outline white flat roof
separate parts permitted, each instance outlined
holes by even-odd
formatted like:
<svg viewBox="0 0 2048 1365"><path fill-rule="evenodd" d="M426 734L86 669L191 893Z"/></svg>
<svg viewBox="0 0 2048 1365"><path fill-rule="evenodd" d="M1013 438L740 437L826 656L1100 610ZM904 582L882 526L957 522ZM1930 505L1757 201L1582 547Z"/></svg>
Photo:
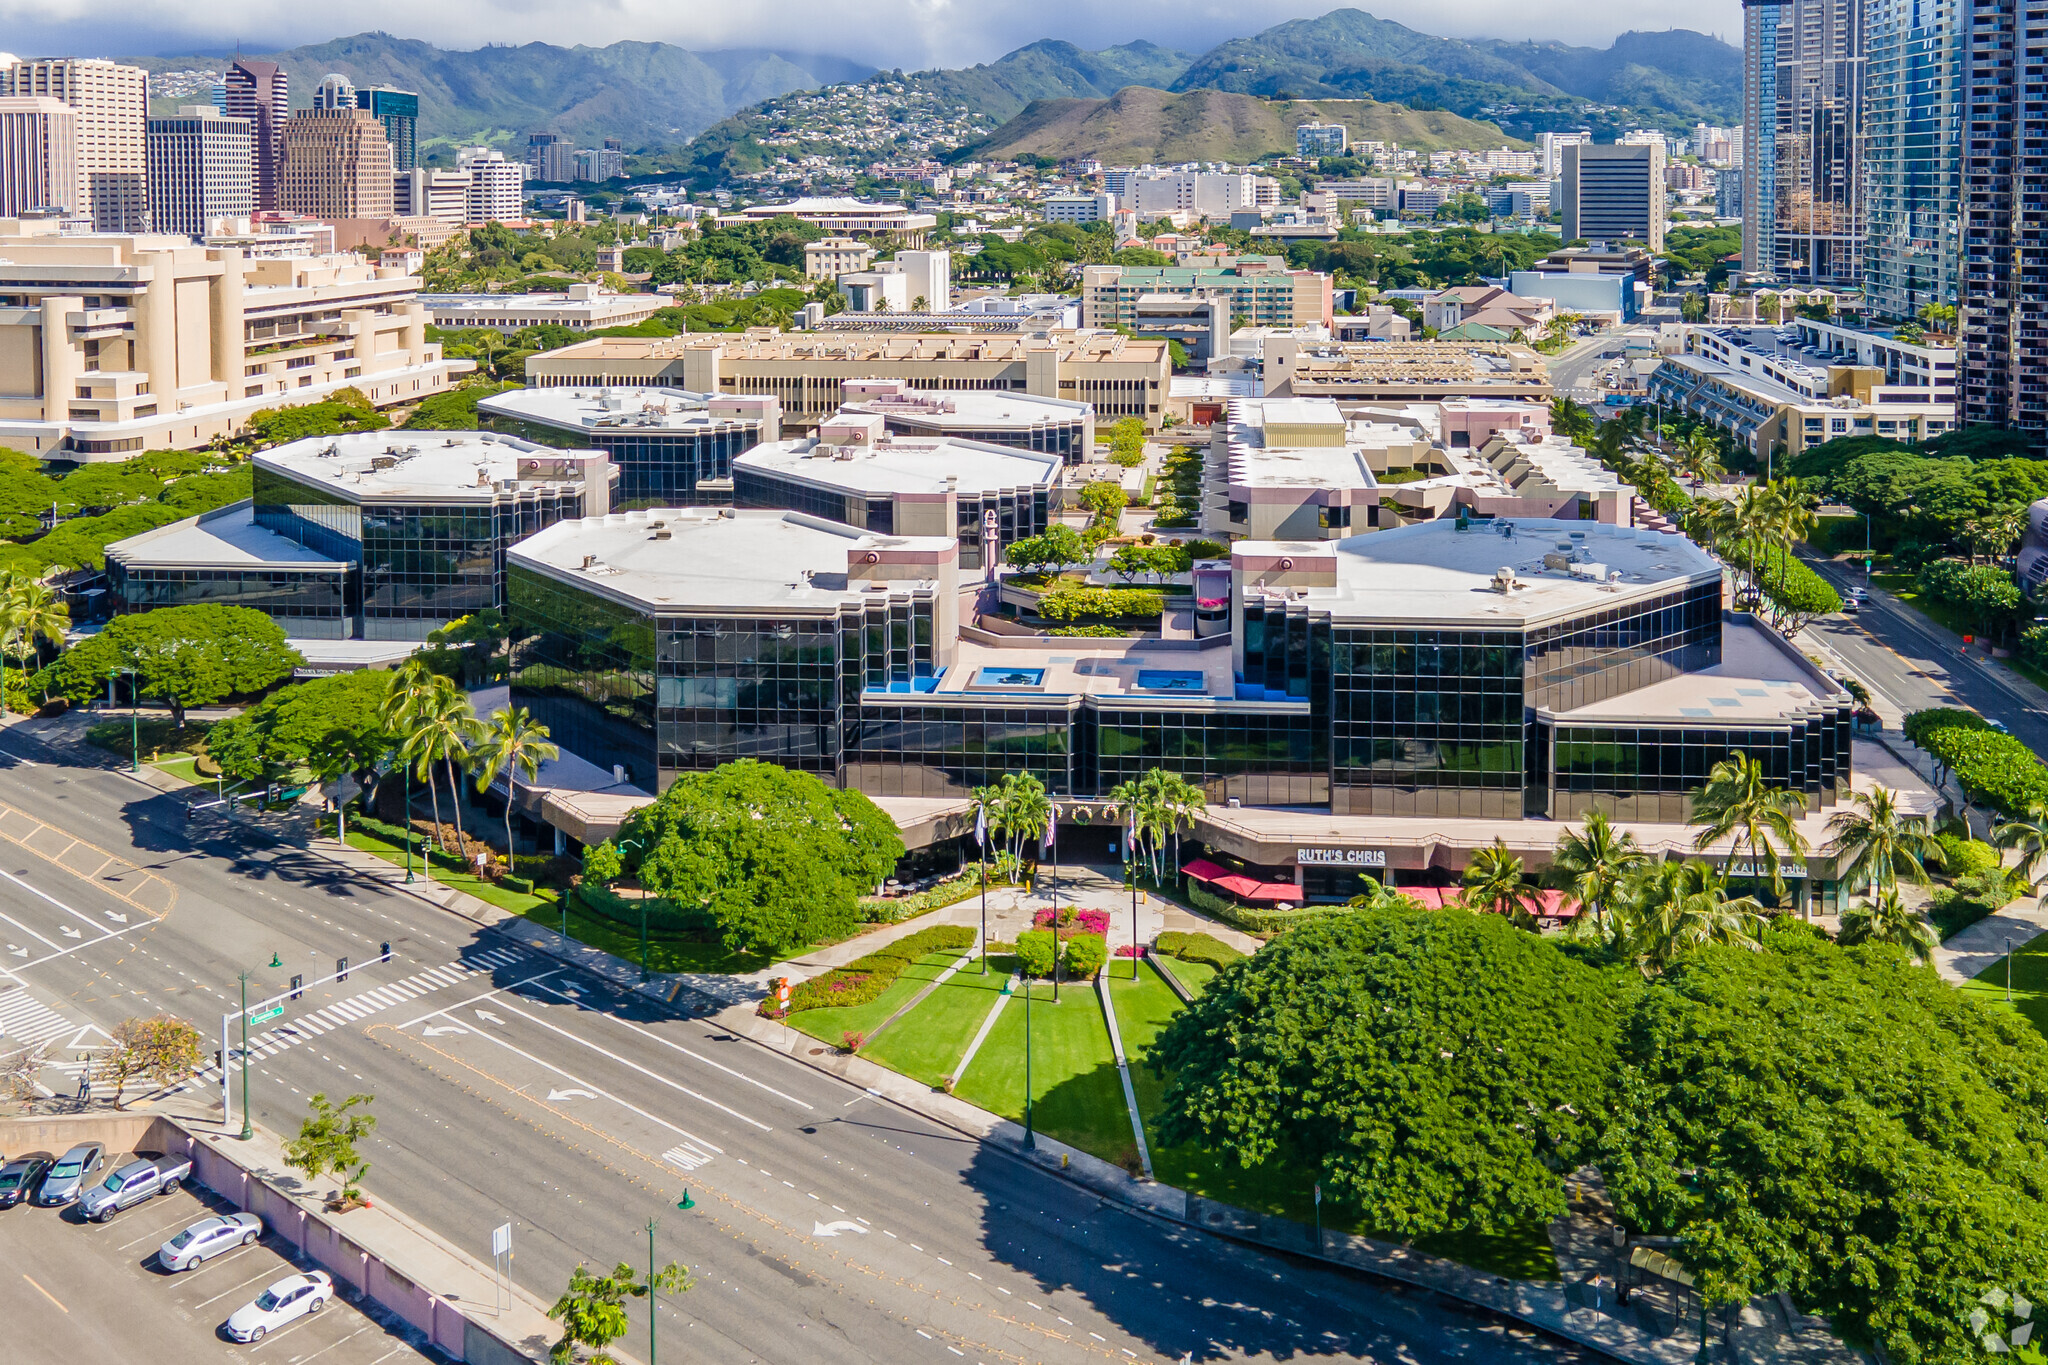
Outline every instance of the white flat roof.
<svg viewBox="0 0 2048 1365"><path fill-rule="evenodd" d="M848 581L848 554L863 548L941 551L956 544L950 537L886 537L794 512L733 509L640 509L557 523L510 547L507 560L654 613L775 609L833 611L844 602L868 600L870 595ZM668 538L656 539L656 529L668 531Z"/></svg>
<svg viewBox="0 0 2048 1365"><path fill-rule="evenodd" d="M570 452L488 432L392 430L307 438L254 455L254 464L288 474L301 482L333 489L352 500L418 497L488 500L496 495L496 483L521 477L521 457L535 455L557 459L573 453L602 458L602 451Z"/></svg>
<svg viewBox="0 0 2048 1365"><path fill-rule="evenodd" d="M1485 630L1493 622L1505 628L1672 590L1690 582L1721 579L1720 567L1707 553L1684 536L1587 522L1510 517L1476 522L1462 532L1447 518L1325 542L1239 541L1232 547L1234 564L1248 558L1288 557L1304 568L1325 557L1334 557L1337 586L1297 589L1309 604L1347 622L1447 622ZM1584 547L1589 561L1570 570L1545 568L1543 557L1565 543ZM1492 590L1497 569L1511 568L1517 587L1506 596ZM1291 589L1247 587L1246 591L1284 597ZM1608 570L1620 573L1612 583L1604 579Z"/></svg>
<svg viewBox="0 0 2048 1365"><path fill-rule="evenodd" d="M802 480L819 486L866 494L937 493L946 491L950 479L958 494L971 495L1028 487L1050 487L1058 483L1064 462L1060 455L972 441L894 437L871 446L830 446L808 438L759 445L734 459L735 473L742 469Z"/></svg>
<svg viewBox="0 0 2048 1365"><path fill-rule="evenodd" d="M478 401L479 410L507 418L534 421L558 427L588 431L595 438L599 433L636 429L670 430L709 429L748 419L735 416L712 416L706 407L713 396L675 389L646 386L614 386L579 388L551 386L510 390Z"/></svg>
<svg viewBox="0 0 2048 1365"><path fill-rule="evenodd" d="M254 523L253 502L246 500L221 509L159 527L108 545L106 556L127 565L155 567L232 568L281 567L304 570L331 569L339 573L348 566Z"/></svg>
<svg viewBox="0 0 2048 1365"><path fill-rule="evenodd" d="M1091 410L1089 403L1012 393L981 390L938 391L913 389L900 397L887 396L848 400L841 411L877 413L943 429L955 427L992 428L1015 427L1025 429L1047 421L1074 420L1086 416Z"/></svg>

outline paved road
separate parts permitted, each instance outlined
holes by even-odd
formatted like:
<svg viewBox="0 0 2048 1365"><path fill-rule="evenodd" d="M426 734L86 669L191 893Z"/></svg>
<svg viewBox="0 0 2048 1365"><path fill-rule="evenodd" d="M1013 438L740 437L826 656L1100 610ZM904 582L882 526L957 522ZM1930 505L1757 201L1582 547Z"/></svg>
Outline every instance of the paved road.
<svg viewBox="0 0 2048 1365"><path fill-rule="evenodd" d="M663 1305L662 1340L698 1359L952 1362L1322 1358L1379 1361L1575 1359L1579 1353L1415 1293L1240 1247L1130 1213L799 1064L492 938L463 920L236 826L186 826L178 798L150 793L119 773L56 765L59 754L18 727L0 737L0 799L176 884L176 904L159 919L12 842L0 842L0 934L19 996L58 1016L41 1026L62 1042L130 1015L166 1009L216 1031L239 968L252 968L251 998L282 988L293 971L315 980L343 955L358 964L346 983L312 989L251 1041L253 1113L272 1132L294 1131L312 1092L373 1092L379 1118L366 1188L482 1257L497 1223L513 1221L518 1281L550 1300L575 1264L641 1259L648 1216L659 1216L658 1253L695 1269L696 1289ZM394 959L369 964L387 939Z"/></svg>
<svg viewBox="0 0 2048 1365"><path fill-rule="evenodd" d="M1619 346L1619 333L1604 332L1577 343L1554 356L1547 358L1546 364L1554 389L1561 393L1571 390L1592 388L1588 376L1604 362L1605 353L1611 346Z"/></svg>
<svg viewBox="0 0 2048 1365"><path fill-rule="evenodd" d="M2048 754L2048 712L1980 656L1964 658L1958 638L1881 590L1872 590L1868 604L1855 616L1827 617L1808 628L1833 648L1860 679L1907 712L1929 707L1961 705L2006 722L2014 734L2039 753ZM1864 584L1862 569L1835 562L1809 561L1841 591Z"/></svg>

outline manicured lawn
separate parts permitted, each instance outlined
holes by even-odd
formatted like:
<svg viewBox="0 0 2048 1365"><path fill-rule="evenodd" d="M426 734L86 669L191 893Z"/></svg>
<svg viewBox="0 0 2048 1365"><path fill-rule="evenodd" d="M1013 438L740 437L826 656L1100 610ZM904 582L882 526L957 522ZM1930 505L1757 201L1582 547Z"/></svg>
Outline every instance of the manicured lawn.
<svg viewBox="0 0 2048 1365"><path fill-rule="evenodd" d="M1217 969L1207 963L1191 962L1156 954L1152 959L1156 965L1171 972L1192 995L1199 995L1217 973Z"/></svg>
<svg viewBox="0 0 2048 1365"><path fill-rule="evenodd" d="M2011 956L2012 1005L2042 1033L2048 1036L2048 934L2015 949ZM2004 1007L2007 978L2007 958L2000 957L1962 987L1982 1003Z"/></svg>
<svg viewBox="0 0 2048 1365"><path fill-rule="evenodd" d="M987 975L981 975L979 962L969 961L911 1013L888 1028L862 1055L903 1074L939 1089L948 1076L954 1075L962 1054L998 999L1017 962L1014 958L991 956Z"/></svg>
<svg viewBox="0 0 2048 1365"><path fill-rule="evenodd" d="M202 776L197 771L197 757L184 757L149 765L190 785L212 785L214 780L211 776Z"/></svg>
<svg viewBox="0 0 2048 1365"><path fill-rule="evenodd" d="M1247 1169L1228 1151L1187 1146L1163 1149L1153 1128L1164 1098L1167 1082L1142 1061L1154 1038L1183 1006L1164 981L1149 974L1142 981L1112 983L1112 995L1157 1179L1197 1195L1313 1225L1316 1215L1313 1193L1314 1176L1298 1161L1276 1158ZM1418 1243L1419 1249L1511 1278L1553 1280L1560 1277L1545 1225L1538 1223L1506 1235L1454 1234ZM1374 1230L1363 1213L1326 1198L1321 1210L1325 1229L1388 1238ZM1197 992L1216 973L1208 966L1159 957L1157 965L1200 976L1187 982Z"/></svg>
<svg viewBox="0 0 2048 1365"><path fill-rule="evenodd" d="M902 972L879 997L865 1004L847 1007L831 1007L800 1011L790 1016L788 1022L798 1030L837 1046L846 1032L868 1032L894 1014L959 955L949 950L925 955Z"/></svg>
<svg viewBox="0 0 2048 1365"><path fill-rule="evenodd" d="M1057 1006L1052 1002L1052 983L1041 980L1030 985L1031 1063L1035 1127L1046 1135L1097 1156L1122 1163L1136 1148L1105 1023L1091 984L1063 984ZM972 1104L1021 1122L1024 1116L1026 1000L1012 999L954 1092Z"/></svg>
<svg viewBox="0 0 2048 1365"><path fill-rule="evenodd" d="M540 922L559 924L559 910L553 890L542 890L535 894L516 893L487 882L470 872L462 871L451 856L430 853L434 863L432 881L457 889L515 914L526 915L537 909L545 910ZM362 831L352 823L347 829L346 842L350 847L371 853L395 865L404 866L406 859L404 846ZM547 920L546 914L557 915L556 921Z"/></svg>
<svg viewBox="0 0 2048 1365"><path fill-rule="evenodd" d="M744 974L762 969L774 961L773 955L738 954L727 951L713 934L683 935L651 930L648 941L648 967L653 972ZM589 914L572 906L566 915L569 937L635 964L640 960L639 926ZM520 912L523 916L542 926L559 931L564 927L561 903L551 900Z"/></svg>

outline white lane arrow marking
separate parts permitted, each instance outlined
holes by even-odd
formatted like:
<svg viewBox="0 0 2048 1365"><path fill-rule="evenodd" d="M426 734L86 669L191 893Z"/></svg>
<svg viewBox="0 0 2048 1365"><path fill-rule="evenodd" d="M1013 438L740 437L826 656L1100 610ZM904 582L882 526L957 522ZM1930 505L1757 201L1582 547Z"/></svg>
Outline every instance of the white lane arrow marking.
<svg viewBox="0 0 2048 1365"><path fill-rule="evenodd" d="M82 938L82 932L76 929L68 926L64 926L61 931L65 937L75 939Z"/></svg>
<svg viewBox="0 0 2048 1365"><path fill-rule="evenodd" d="M474 1012L480 1020L503 1027L504 1023L501 1017L488 1011L479 1009Z"/></svg>
<svg viewBox="0 0 2048 1365"><path fill-rule="evenodd" d="M10 944L8 946L10 954L24 958L28 956L28 950L16 945Z"/></svg>
<svg viewBox="0 0 2048 1365"><path fill-rule="evenodd" d="M854 1221L838 1220L828 1223L814 1221L813 1235L820 1237L832 1237L844 1232L849 1232L866 1235L869 1230Z"/></svg>
<svg viewBox="0 0 2048 1365"><path fill-rule="evenodd" d="M550 1089L547 1099L552 1102L576 1098L584 1098L593 1099L597 1097L591 1092L580 1088L571 1088L559 1090Z"/></svg>
<svg viewBox="0 0 2048 1365"><path fill-rule="evenodd" d="M108 911L103 911L106 917L118 923L124 924L128 922L128 917L124 914Z"/></svg>
<svg viewBox="0 0 2048 1365"><path fill-rule="evenodd" d="M438 1027L430 1026L423 1029L423 1036L430 1037L452 1034L465 1034L470 1031L460 1026L444 1026Z"/></svg>

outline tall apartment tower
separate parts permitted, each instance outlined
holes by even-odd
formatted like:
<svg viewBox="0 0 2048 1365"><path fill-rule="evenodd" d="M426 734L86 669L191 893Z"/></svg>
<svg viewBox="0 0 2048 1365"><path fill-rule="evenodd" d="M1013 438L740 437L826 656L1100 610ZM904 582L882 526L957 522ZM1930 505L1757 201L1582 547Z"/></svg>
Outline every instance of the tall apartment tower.
<svg viewBox="0 0 2048 1365"><path fill-rule="evenodd" d="M417 93L379 87L357 89L355 93L356 106L370 112L383 126L391 145L395 169L400 175L418 168L417 127L419 112L419 97Z"/></svg>
<svg viewBox="0 0 2048 1365"><path fill-rule="evenodd" d="M561 134L543 132L530 134L528 144L528 163L534 178L546 182L565 183L575 179L575 149L572 142Z"/></svg>
<svg viewBox="0 0 2048 1365"><path fill-rule="evenodd" d="M148 129L150 192L156 231L203 239L219 217L248 217L255 209L253 194L255 134L252 120L221 117L211 105L182 106L175 117L150 119Z"/></svg>
<svg viewBox="0 0 2048 1365"><path fill-rule="evenodd" d="M17 217L39 209L72 208L80 187L78 112L63 101L33 96L0 96L0 217Z"/></svg>
<svg viewBox="0 0 2048 1365"><path fill-rule="evenodd" d="M96 231L130 233L150 230L146 134L148 101L146 73L141 69L100 59L58 58L16 61L9 86L15 97L47 97L71 106L78 115L78 192L70 207L81 214L90 212Z"/></svg>
<svg viewBox="0 0 2048 1365"><path fill-rule="evenodd" d="M1744 0L1745 44L1744 270L1792 284L1861 288L1865 238L1863 123L1866 24L1863 0Z"/></svg>
<svg viewBox="0 0 2048 1365"><path fill-rule="evenodd" d="M1879 317L1908 318L1925 305L1956 303L1962 53L1959 0L1866 0L1867 54L1864 103L1867 228L1863 282L1870 309Z"/></svg>
<svg viewBox="0 0 2048 1365"><path fill-rule="evenodd" d="M394 175L390 145L380 122L367 111L351 105L339 110L298 110L285 124L279 208L328 219L386 219L394 214Z"/></svg>
<svg viewBox="0 0 2048 1365"><path fill-rule="evenodd" d="M1567 144L1562 148L1559 186L1562 192L1559 208L1564 240L1642 241L1653 254L1662 250L1665 226L1664 144L1659 142L1603 144Z"/></svg>
<svg viewBox="0 0 2048 1365"><path fill-rule="evenodd" d="M1960 211L1958 302L1960 341L1958 403L1962 423L2007 426L2048 438L2048 223L2039 206L2048 190L2048 76L2038 55L2048 43L2048 5L2039 0L1958 0L1961 56Z"/></svg>
<svg viewBox="0 0 2048 1365"><path fill-rule="evenodd" d="M526 163L508 160L495 149L481 146L459 149L456 166L471 177L465 220L472 223L510 221L524 218L523 187L529 169Z"/></svg>
<svg viewBox="0 0 2048 1365"><path fill-rule="evenodd" d="M254 171L253 200L258 211L275 211L281 207L280 190L285 126L290 116L288 75L274 63L251 59L239 59L231 63L225 75L225 114L250 121L254 128Z"/></svg>

